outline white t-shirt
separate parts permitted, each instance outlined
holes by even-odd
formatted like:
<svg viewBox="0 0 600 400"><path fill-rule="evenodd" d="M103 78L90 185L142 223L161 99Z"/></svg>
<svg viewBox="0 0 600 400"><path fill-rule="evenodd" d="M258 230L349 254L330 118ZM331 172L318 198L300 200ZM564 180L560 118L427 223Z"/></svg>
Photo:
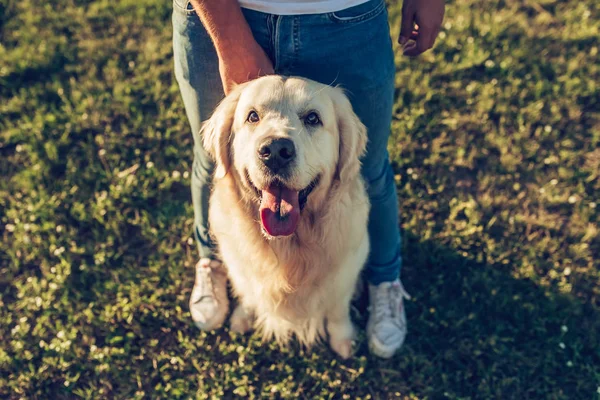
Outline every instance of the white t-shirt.
<svg viewBox="0 0 600 400"><path fill-rule="evenodd" d="M334 12L355 6L366 2L369 0L238 0L241 7L270 14L283 15L291 15L314 14Z"/></svg>

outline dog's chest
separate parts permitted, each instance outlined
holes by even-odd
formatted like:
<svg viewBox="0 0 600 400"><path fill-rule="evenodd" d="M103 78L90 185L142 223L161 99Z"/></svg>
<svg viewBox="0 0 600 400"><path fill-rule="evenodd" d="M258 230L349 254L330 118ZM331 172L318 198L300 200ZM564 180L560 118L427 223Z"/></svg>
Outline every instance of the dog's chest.
<svg viewBox="0 0 600 400"><path fill-rule="evenodd" d="M336 273L339 266L332 262L330 252L314 241L302 241L300 237L261 243L255 254L260 257L233 257L229 253L230 262L228 266L237 293L256 303L256 308L264 310L271 309L287 310L286 315L292 311L297 316L313 313L314 309L311 299L318 303L318 299L323 288Z"/></svg>

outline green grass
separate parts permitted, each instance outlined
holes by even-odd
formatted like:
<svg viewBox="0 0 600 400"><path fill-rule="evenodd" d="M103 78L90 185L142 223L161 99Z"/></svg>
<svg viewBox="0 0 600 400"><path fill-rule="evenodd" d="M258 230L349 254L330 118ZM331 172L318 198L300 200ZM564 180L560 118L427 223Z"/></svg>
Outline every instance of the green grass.
<svg viewBox="0 0 600 400"><path fill-rule="evenodd" d="M157 0L90 1L66 0L47 2L0 0L0 387L0 398L215 398L236 396L290 398L600 399L600 251L598 202L600 197L600 3L571 0L453 0L448 4L444 28L433 51L412 61L397 54L397 101L390 149L396 170L405 240L403 279L413 298L407 305L410 333L402 352L390 361L370 357L362 334L355 358L341 363L325 345L308 352L295 345L283 350L252 337L237 336L226 329L204 334L192 326L187 307L196 259L189 192L192 140L172 71L170 2ZM400 5L389 5L393 31L397 32ZM353 314L364 328L365 311L359 304Z"/></svg>

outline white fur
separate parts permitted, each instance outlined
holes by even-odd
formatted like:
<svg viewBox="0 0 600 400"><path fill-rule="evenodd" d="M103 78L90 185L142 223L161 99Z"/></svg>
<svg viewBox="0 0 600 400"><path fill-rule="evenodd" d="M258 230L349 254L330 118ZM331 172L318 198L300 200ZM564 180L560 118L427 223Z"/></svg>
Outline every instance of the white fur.
<svg viewBox="0 0 600 400"><path fill-rule="evenodd" d="M245 331L253 325L262 330L265 339L273 337L282 344L294 335L308 347L328 333L331 347L344 358L351 356L354 329L349 317L349 306L359 273L365 262L369 251L367 224L369 204L360 170L359 157L365 152L366 130L353 111L349 101L341 90L304 79L269 76L252 81L237 88L223 101L203 128L204 144L217 163L213 192L210 201L209 222L234 290L240 304L232 316L232 330ZM259 199L255 187L262 190L268 183L256 155L257 144L268 137L284 137L293 140L298 159L286 185L297 190L304 189L319 175L319 184L310 195L294 235L282 238L271 238L262 231L259 214ZM322 126L312 127L306 125L302 118L311 109L321 116ZM261 120L254 125L246 122L250 110L257 110Z"/></svg>

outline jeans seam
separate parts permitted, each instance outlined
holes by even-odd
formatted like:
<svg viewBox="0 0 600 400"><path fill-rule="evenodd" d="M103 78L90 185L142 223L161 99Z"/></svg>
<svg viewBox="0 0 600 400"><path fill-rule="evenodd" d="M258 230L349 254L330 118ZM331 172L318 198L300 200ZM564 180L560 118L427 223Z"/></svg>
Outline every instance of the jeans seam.
<svg viewBox="0 0 600 400"><path fill-rule="evenodd" d="M293 21L293 49L292 60L290 64L290 68L292 71L295 67L297 60L299 48L299 20L298 16L294 16Z"/></svg>
<svg viewBox="0 0 600 400"><path fill-rule="evenodd" d="M268 48L269 54L272 55L273 59L272 58L273 65L275 62L275 53L273 35L273 15L268 15L266 18L266 24L268 39Z"/></svg>
<svg viewBox="0 0 600 400"><path fill-rule="evenodd" d="M280 62L280 47L279 49L280 41L280 33L281 17L276 16L271 14L271 18L275 18L274 35L273 39L274 47L274 52L275 65L273 66L275 71L278 71Z"/></svg>

